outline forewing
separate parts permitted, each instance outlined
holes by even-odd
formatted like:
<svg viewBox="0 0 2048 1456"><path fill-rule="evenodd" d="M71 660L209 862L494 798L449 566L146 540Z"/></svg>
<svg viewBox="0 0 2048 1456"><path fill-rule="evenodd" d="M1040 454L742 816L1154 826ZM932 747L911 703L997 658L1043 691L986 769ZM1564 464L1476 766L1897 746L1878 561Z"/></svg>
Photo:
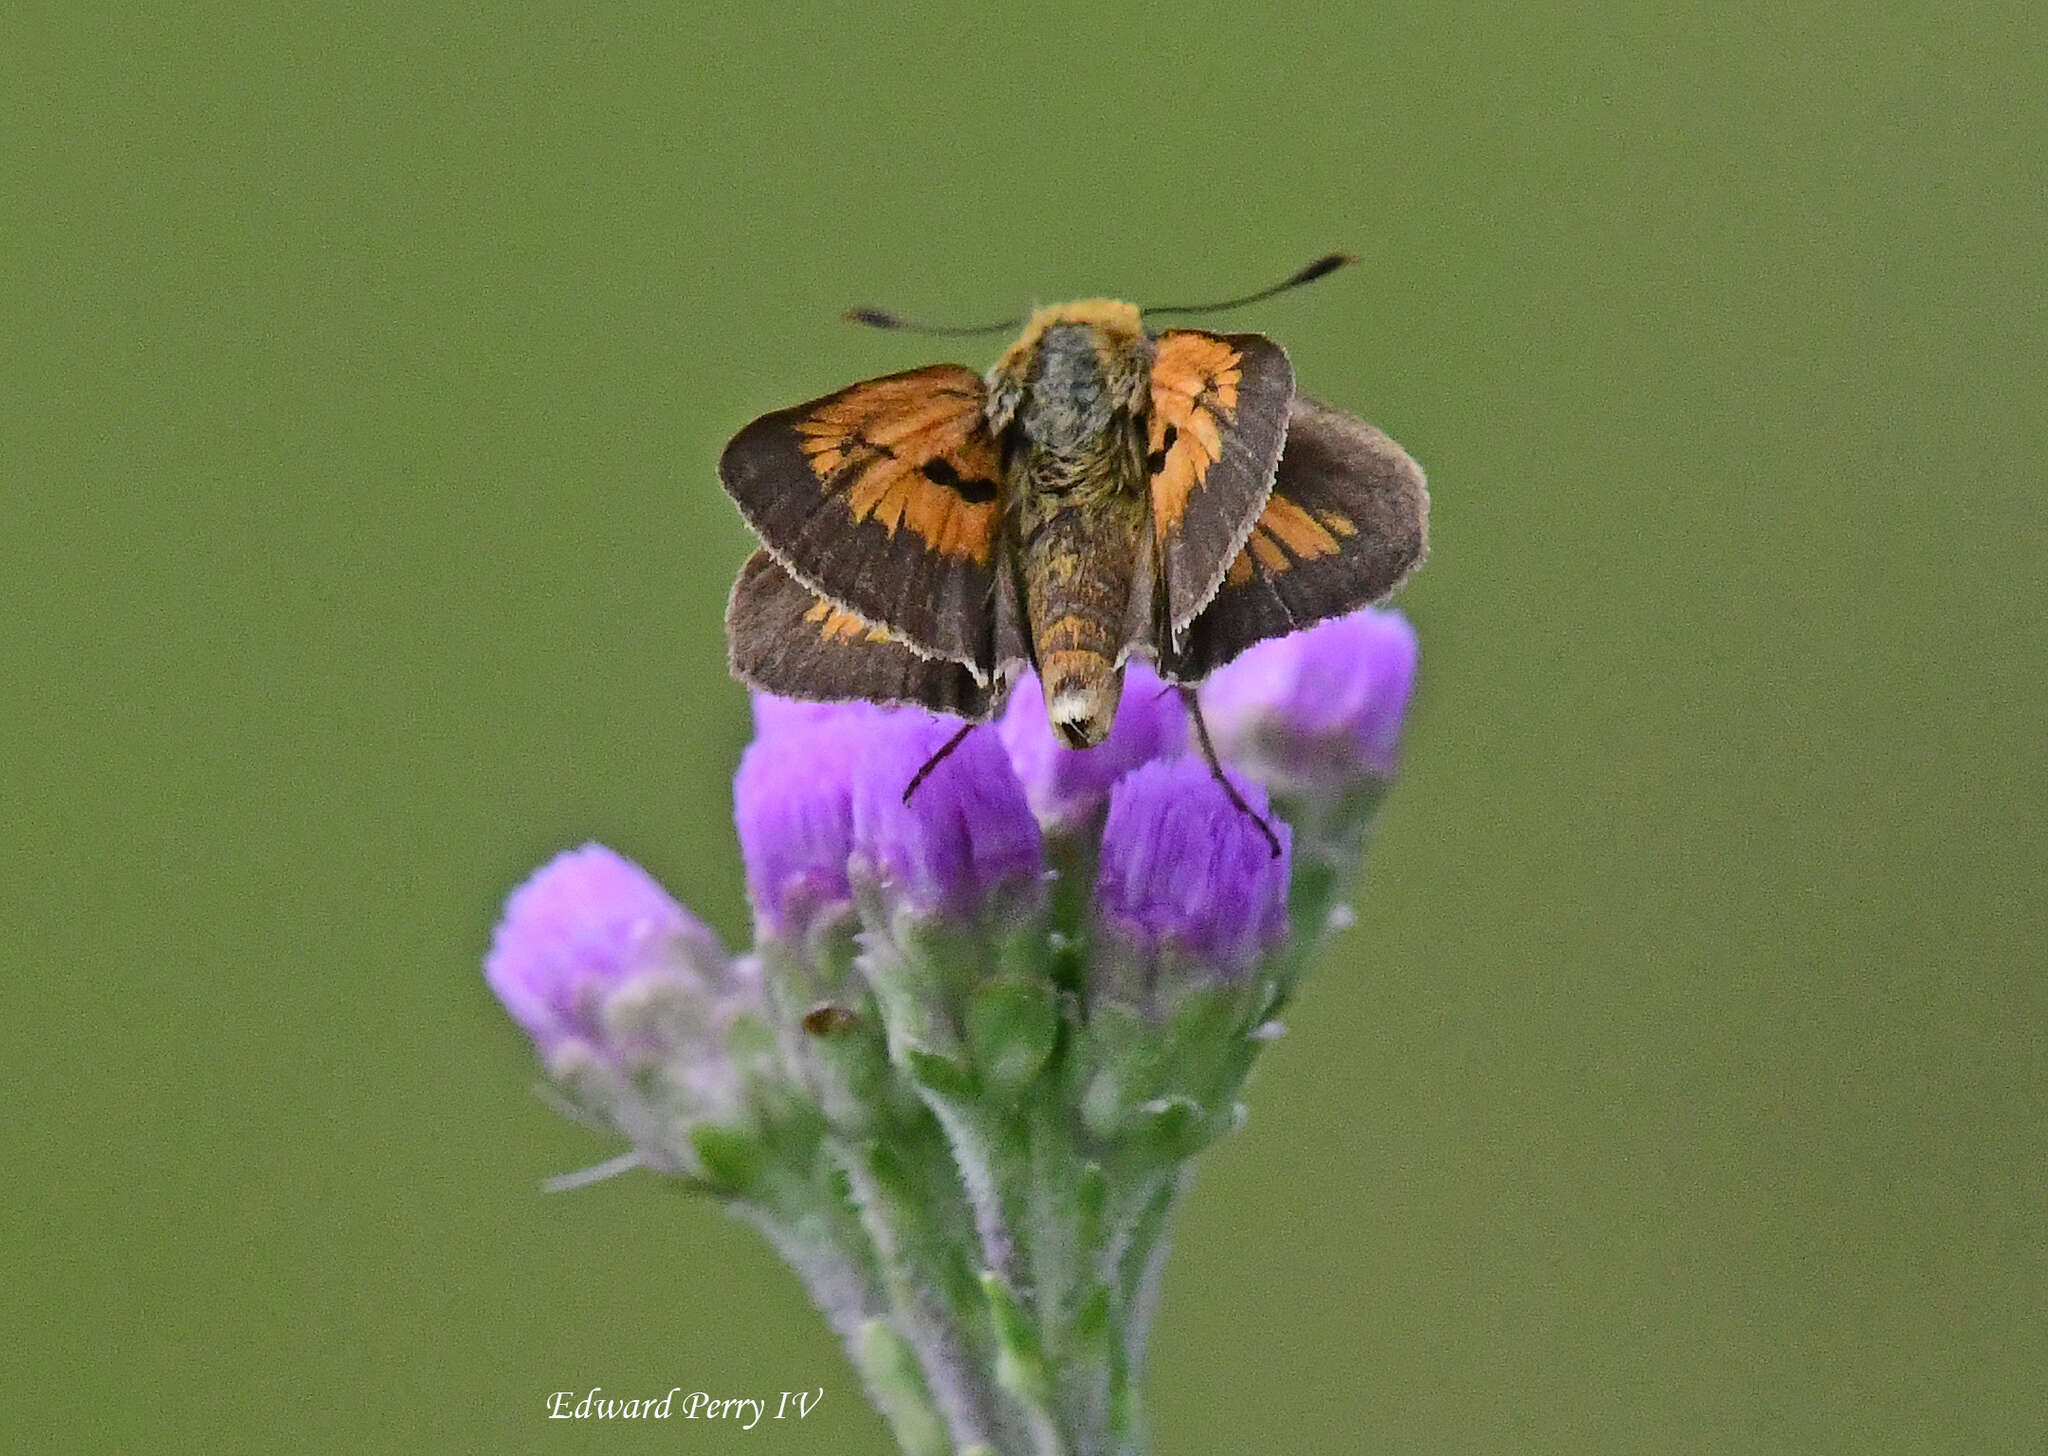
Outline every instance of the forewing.
<svg viewBox="0 0 2048 1456"><path fill-rule="evenodd" d="M743 429L728 445L718 467L725 486L775 559L813 591L930 653L988 668L992 657L992 595L1000 515L998 450L982 415L986 391L979 376L959 365L939 365L868 381L803 405L764 416Z"/></svg>
<svg viewBox="0 0 2048 1456"><path fill-rule="evenodd" d="M1295 385L1285 350L1257 334L1220 335L1194 330L1169 330L1159 337L1150 381L1151 409L1148 444L1152 517L1171 634L1177 637L1209 601L1266 503L1282 448Z"/></svg>
<svg viewBox="0 0 2048 1456"><path fill-rule="evenodd" d="M1193 622L1177 649L1161 643L1161 672L1171 680L1195 682L1262 639L1282 635L1384 599L1421 563L1426 553L1428 497L1421 467L1381 431L1359 419L1303 396L1296 396L1272 493L1242 548L1229 564L1214 600Z"/></svg>
<svg viewBox="0 0 2048 1456"><path fill-rule="evenodd" d="M864 700L882 704L911 704L977 721L989 717L1004 693L999 681L982 682L961 662L923 655L886 632L814 593L792 576L765 550L755 552L742 569L726 610L730 660L733 673L748 684L785 697L817 701Z"/></svg>

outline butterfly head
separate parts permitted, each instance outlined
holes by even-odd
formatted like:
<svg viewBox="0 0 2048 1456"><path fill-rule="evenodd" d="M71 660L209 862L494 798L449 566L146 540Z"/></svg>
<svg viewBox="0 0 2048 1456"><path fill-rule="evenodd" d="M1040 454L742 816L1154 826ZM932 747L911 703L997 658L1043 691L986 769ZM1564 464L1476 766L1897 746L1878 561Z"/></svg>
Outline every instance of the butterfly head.
<svg viewBox="0 0 2048 1456"><path fill-rule="evenodd" d="M989 371L989 422L998 435L1021 413L1028 432L1057 450L1101 434L1120 411L1128 415L1142 410L1153 344L1134 305L1098 298L1036 310L1018 338Z"/></svg>
<svg viewBox="0 0 2048 1456"><path fill-rule="evenodd" d="M1134 348L1147 337L1138 306L1112 299L1090 299L1038 309L1029 317L1021 334L996 367L999 372L1010 372L1021 367L1042 342L1049 330L1067 326L1087 331L1106 348Z"/></svg>

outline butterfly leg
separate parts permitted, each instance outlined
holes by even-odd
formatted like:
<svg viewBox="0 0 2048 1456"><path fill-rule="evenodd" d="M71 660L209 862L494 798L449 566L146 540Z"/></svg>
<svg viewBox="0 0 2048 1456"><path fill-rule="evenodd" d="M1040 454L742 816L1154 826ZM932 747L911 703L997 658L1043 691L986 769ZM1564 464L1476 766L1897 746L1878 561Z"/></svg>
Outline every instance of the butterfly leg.
<svg viewBox="0 0 2048 1456"><path fill-rule="evenodd" d="M1256 825L1267 841L1272 857L1278 859L1282 851L1277 835L1265 818L1253 810L1225 774L1215 751L1203 718L1195 689L1183 684L1178 689L1195 729L1198 743L1211 772L1233 805Z"/></svg>
<svg viewBox="0 0 2048 1456"><path fill-rule="evenodd" d="M935 751L915 773L903 792L902 800L907 806L917 790L933 771L956 750L977 724L969 721Z"/></svg>

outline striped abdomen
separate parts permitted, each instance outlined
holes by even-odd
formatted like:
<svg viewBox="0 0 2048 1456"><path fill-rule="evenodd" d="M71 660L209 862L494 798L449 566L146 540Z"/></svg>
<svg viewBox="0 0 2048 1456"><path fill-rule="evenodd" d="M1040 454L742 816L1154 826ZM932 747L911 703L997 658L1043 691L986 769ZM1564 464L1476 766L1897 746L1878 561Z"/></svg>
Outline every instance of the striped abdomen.
<svg viewBox="0 0 2048 1456"><path fill-rule="evenodd" d="M1115 507L1117 503L1098 501L1050 512L1025 542L1022 562L1026 585L1027 617L1050 725L1068 748L1092 747L1108 735L1120 697L1122 673L1118 665L1143 514Z"/></svg>

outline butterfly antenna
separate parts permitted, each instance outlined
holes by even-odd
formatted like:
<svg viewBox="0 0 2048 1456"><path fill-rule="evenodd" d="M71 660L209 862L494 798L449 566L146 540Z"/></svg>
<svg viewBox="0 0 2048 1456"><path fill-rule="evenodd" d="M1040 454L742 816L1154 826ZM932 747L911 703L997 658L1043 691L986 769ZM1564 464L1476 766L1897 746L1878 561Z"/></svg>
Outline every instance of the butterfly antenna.
<svg viewBox="0 0 2048 1456"><path fill-rule="evenodd" d="M848 309L842 317L846 321L888 331L899 331L939 337L965 337L1016 330L1022 327L1024 319L1016 318L976 326L939 326L907 320L893 313L876 308L862 306Z"/></svg>
<svg viewBox="0 0 2048 1456"><path fill-rule="evenodd" d="M1243 296L1197 305L1176 305L1146 308L1141 311L1148 315L1158 314L1211 312L1233 309L1270 298L1286 291L1314 282L1343 267L1358 261L1355 255L1344 253L1333 253L1317 259L1281 282L1267 288Z"/></svg>

